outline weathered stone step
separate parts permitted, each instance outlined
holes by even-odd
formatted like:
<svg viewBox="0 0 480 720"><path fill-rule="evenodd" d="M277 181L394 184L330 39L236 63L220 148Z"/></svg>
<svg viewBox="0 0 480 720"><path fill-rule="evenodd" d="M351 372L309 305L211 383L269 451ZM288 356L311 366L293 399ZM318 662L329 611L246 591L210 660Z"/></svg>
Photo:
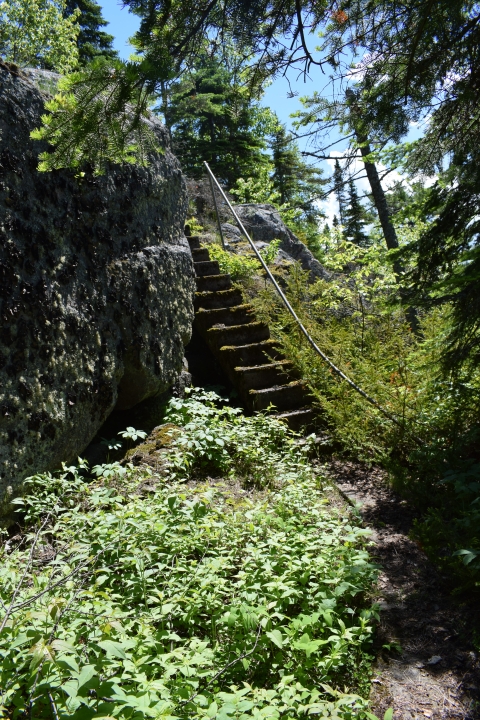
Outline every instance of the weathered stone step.
<svg viewBox="0 0 480 720"><path fill-rule="evenodd" d="M249 391L249 395L252 403L252 409L255 411L265 410L271 405L280 410L291 410L298 409L306 404L306 396L305 387L301 381L294 381L287 385L270 387L270 388Z"/></svg>
<svg viewBox="0 0 480 720"><path fill-rule="evenodd" d="M292 379L288 377L288 372L292 367L292 363L285 360L279 362L248 367L238 367L234 368L237 383L241 390L262 389L287 383Z"/></svg>
<svg viewBox="0 0 480 720"><path fill-rule="evenodd" d="M197 292L195 295L194 306L196 310L200 308L210 309L231 307L243 304L243 300L241 290L237 288L231 288L231 289L207 292Z"/></svg>
<svg viewBox="0 0 480 720"><path fill-rule="evenodd" d="M216 274L214 275L196 277L196 283L197 291L201 292L206 291L226 290L231 288L231 282L230 275L226 274Z"/></svg>
<svg viewBox="0 0 480 720"><path fill-rule="evenodd" d="M312 426L315 418L315 411L307 404L311 401L306 386L300 381L292 380L292 363L286 360L280 351L276 342L271 339L268 326L256 320L252 306L244 302L241 289L232 287L230 275L221 273L218 262L211 260L208 249L200 246L199 236L188 237L187 228L186 233L192 253L196 275L197 291L195 295L195 327L220 363L222 370L235 387L244 406L249 412L266 410L270 405L276 409L275 417L288 423L290 429L297 430Z"/></svg>
<svg viewBox="0 0 480 720"><path fill-rule="evenodd" d="M205 329L217 325L226 325L224 326L238 325L250 323L255 321L255 316L252 306L247 304L242 304L231 307L212 309L208 309L202 308L197 311L195 318L199 326Z"/></svg>
<svg viewBox="0 0 480 720"><path fill-rule="evenodd" d="M197 248L192 250L192 255L194 262L195 263L203 261L209 261L210 259L209 252L207 248Z"/></svg>
<svg viewBox="0 0 480 720"><path fill-rule="evenodd" d="M230 367L235 368L242 366L248 366L261 365L267 363L271 363L273 358L274 360L283 359L278 349L276 342L272 338L265 341L237 346L223 347L220 350L223 364Z"/></svg>
<svg viewBox="0 0 480 720"><path fill-rule="evenodd" d="M187 238L191 251L195 249L200 249L200 240L199 236L187 236Z"/></svg>
<svg viewBox="0 0 480 720"><path fill-rule="evenodd" d="M270 334L268 326L261 322L256 321L246 324L220 328L212 327L206 333L207 342L211 342L214 347L219 348L226 346L244 345L249 341L253 343L268 339Z"/></svg>
<svg viewBox="0 0 480 720"><path fill-rule="evenodd" d="M218 261L213 260L208 260L206 261L194 262L195 272L197 277L210 276L220 274L220 270Z"/></svg>
<svg viewBox="0 0 480 720"><path fill-rule="evenodd" d="M316 417L315 411L310 407L305 407L292 411L288 411L274 415L275 418L286 422L291 430L298 431L304 428L309 428L315 423Z"/></svg>

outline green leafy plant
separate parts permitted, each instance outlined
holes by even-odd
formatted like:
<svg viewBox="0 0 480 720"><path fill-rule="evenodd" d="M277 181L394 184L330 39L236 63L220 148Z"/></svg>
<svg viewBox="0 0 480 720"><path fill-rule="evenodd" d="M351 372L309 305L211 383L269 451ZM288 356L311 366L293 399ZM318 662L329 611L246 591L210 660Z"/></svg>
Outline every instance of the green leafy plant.
<svg viewBox="0 0 480 720"><path fill-rule="evenodd" d="M109 440L105 438L102 438L100 444L106 446L109 451L116 451L122 448L122 442L115 438Z"/></svg>
<svg viewBox="0 0 480 720"><path fill-rule="evenodd" d="M147 435L146 431L138 430L130 426L125 429L125 431L121 431L117 433L125 439L130 439L133 443L139 439L144 439Z"/></svg>
<svg viewBox="0 0 480 720"><path fill-rule="evenodd" d="M479 518L480 468L476 461L478 442L478 408L480 401L480 372L465 371L447 379L442 373L441 361L445 339L451 324L451 315L444 307L420 314L421 337L414 336L399 304L399 283L392 269L392 259L382 243L376 241L364 248L344 240L340 229L323 234L317 256L332 274L330 280L313 283L297 265L291 266L286 284L287 295L298 316L317 344L340 369L396 418L396 424L387 419L344 382L340 380L302 338L295 323L270 286L266 285L252 301L258 318L268 323L274 337L281 343L286 357L294 363L300 376L307 381L321 413L328 419L329 432L343 451L357 458L382 463L389 471L392 482L425 512L412 531L433 560L454 574L461 587L478 587L480 565L475 554L480 551ZM423 231L421 227L400 227L398 234L402 241L409 242Z"/></svg>
<svg viewBox="0 0 480 720"><path fill-rule="evenodd" d="M229 192L235 196L238 202L243 203L267 203L274 204L280 199L280 193L274 189L274 184L271 176L274 169L273 164L265 164L258 167L255 177L240 178L236 181L235 185Z"/></svg>
<svg viewBox="0 0 480 720"><path fill-rule="evenodd" d="M100 464L93 466L92 471L96 477L103 477L107 479L118 476L125 475L126 471L117 461L112 463Z"/></svg>
<svg viewBox="0 0 480 720"><path fill-rule="evenodd" d="M6 60L21 66L42 67L47 66L59 72L67 72L78 65L77 37L80 30L78 23L80 12L77 8L66 18L64 13L66 6L65 0L3 0L0 4L0 56Z"/></svg>
<svg viewBox="0 0 480 720"><path fill-rule="evenodd" d="M323 478L312 471L305 449L282 423L266 417L245 418L212 393L193 390L185 400L171 400L167 416L184 430L175 440L176 461L160 483L152 470L125 465L123 474L104 473L88 483L82 475L85 465L28 479L28 494L16 503L24 511L25 531L18 547L1 550L0 587L3 615L0 625L0 717L69 718L161 718L202 720L228 718L305 718L312 714L349 720L367 718L368 706L358 685L358 667L368 668L368 650L376 611L365 598L377 572L369 560L366 545L368 534L348 513L329 505ZM198 473L205 458L217 472L226 467L221 482L199 482ZM256 479L261 489L256 493L239 490L249 484L254 462L258 468ZM208 438L197 437L202 424ZM224 453L225 446L232 455L230 461Z"/></svg>
<svg viewBox="0 0 480 720"><path fill-rule="evenodd" d="M218 261L221 272L230 274L232 280L246 284L249 284L255 277L260 275L263 271L261 264L253 254L236 254L223 249L220 245L214 244L209 244L208 247L210 258ZM261 250L260 253L267 265L271 264L276 258L281 240L275 239L267 247Z"/></svg>
<svg viewBox="0 0 480 720"><path fill-rule="evenodd" d="M260 253L263 259L267 265L270 265L276 258L281 241L278 239L274 239L269 243L267 247L261 250Z"/></svg>
<svg viewBox="0 0 480 720"><path fill-rule="evenodd" d="M221 272L230 274L233 281L240 281L247 282L251 281L253 277L259 273L261 269L261 265L256 258L248 255L240 254L236 254L225 250L219 245L209 243L208 247L210 258L218 261Z"/></svg>

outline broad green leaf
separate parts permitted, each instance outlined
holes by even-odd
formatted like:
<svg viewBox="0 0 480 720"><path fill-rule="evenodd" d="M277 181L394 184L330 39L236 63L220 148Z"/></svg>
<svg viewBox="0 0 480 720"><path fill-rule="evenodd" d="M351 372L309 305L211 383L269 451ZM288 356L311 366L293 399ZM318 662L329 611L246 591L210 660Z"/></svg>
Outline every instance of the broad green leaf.
<svg viewBox="0 0 480 720"><path fill-rule="evenodd" d="M121 643L109 640L99 641L98 645L110 656L115 657L125 660L128 659L124 648Z"/></svg>
<svg viewBox="0 0 480 720"><path fill-rule="evenodd" d="M78 687L79 689L85 684L93 677L94 677L96 673L96 668L92 665L85 665L81 670L77 679L78 683Z"/></svg>
<svg viewBox="0 0 480 720"><path fill-rule="evenodd" d="M266 636L270 638L270 639L275 645L281 649L283 648L283 639L282 634L279 629L274 629L274 630L267 632L266 631Z"/></svg>

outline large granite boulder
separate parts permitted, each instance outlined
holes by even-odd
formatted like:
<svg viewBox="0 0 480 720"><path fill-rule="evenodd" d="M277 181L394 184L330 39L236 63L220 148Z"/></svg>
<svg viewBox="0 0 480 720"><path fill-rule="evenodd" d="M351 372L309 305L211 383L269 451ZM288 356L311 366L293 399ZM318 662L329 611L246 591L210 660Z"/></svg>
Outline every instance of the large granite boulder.
<svg viewBox="0 0 480 720"><path fill-rule="evenodd" d="M331 276L313 255L309 249L286 226L282 220L278 211L271 204L235 204L235 210L246 229L254 241L269 243L276 238L281 241L279 248L290 258L300 263L303 269L309 272L312 280L317 279L329 280ZM234 240L233 233L226 227L228 239Z"/></svg>
<svg viewBox="0 0 480 720"><path fill-rule="evenodd" d="M190 250L183 231L187 207L187 193L179 164L168 148L167 134L159 121L150 121L164 151L151 157L149 167L113 167L102 177L65 171L42 174L36 171L41 144L30 140L30 131L39 124L45 100L31 78L14 68L0 63L0 503L5 511L9 499L20 490L23 479L32 473L58 467L62 461L70 461L82 452L114 408L126 409L171 387L182 370L183 349L190 337L193 314L194 273Z"/></svg>

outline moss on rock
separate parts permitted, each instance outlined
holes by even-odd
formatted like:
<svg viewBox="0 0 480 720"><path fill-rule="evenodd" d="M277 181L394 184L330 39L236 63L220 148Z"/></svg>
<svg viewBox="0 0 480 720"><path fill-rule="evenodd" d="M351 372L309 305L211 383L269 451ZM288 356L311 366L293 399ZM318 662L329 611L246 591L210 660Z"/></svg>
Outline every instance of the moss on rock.
<svg viewBox="0 0 480 720"><path fill-rule="evenodd" d="M147 465L158 470L161 466L165 464L166 456L165 451L169 449L176 438L182 433L182 429L173 423L166 423L155 428L146 439L145 442L126 452L124 460L130 462L135 465Z"/></svg>

